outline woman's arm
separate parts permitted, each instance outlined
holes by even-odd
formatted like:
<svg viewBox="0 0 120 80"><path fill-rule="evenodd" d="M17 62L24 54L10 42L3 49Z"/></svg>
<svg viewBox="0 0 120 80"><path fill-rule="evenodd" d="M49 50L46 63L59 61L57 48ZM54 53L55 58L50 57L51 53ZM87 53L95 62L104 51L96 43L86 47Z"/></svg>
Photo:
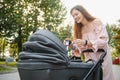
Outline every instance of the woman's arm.
<svg viewBox="0 0 120 80"><path fill-rule="evenodd" d="M103 25L98 26L95 30L95 35L98 37L94 40L89 40L89 43L87 44L91 44L91 45L94 49L96 52L99 48L103 48L103 49L107 46L109 38L108 39L108 34L105 26Z"/></svg>

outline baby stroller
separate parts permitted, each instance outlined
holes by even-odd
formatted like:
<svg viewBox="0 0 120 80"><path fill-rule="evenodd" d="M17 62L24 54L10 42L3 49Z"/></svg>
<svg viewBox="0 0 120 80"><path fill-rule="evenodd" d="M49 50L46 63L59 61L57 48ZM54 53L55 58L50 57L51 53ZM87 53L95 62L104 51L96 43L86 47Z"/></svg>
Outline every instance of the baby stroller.
<svg viewBox="0 0 120 80"><path fill-rule="evenodd" d="M79 60L75 61L71 60L67 55L67 51L64 45L63 44L56 35L49 31L45 30L38 30L30 36L29 36L27 41L23 44L23 51L19 53L19 60L17 64L18 71L20 76L20 80L102 80L102 70L101 66L103 61L103 59L106 53L105 53L103 49L100 50L98 50L103 52L103 55L101 55L100 59L95 63L86 62L78 61ZM89 51L88 49L87 51Z"/></svg>

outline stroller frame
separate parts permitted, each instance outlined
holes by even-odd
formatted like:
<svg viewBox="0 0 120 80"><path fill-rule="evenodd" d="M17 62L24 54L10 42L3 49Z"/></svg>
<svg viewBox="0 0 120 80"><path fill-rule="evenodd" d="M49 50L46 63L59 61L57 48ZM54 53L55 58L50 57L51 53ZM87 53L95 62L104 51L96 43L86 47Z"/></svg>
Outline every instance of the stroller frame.
<svg viewBox="0 0 120 80"><path fill-rule="evenodd" d="M102 52L103 53L98 60L95 65L91 68L87 75L84 78L83 80L87 80L91 73L95 71L96 68L97 68L98 66L102 66L102 64L104 60L103 60L107 53L107 52L106 53L104 49L98 49L98 51L97 52ZM99 78L99 80L102 80L103 75L102 72L101 73L98 73L98 75L101 74L101 77ZM92 50L88 50L88 52ZM84 51L83 52L84 52ZM102 69L102 68L101 68ZM102 71L102 70L101 71Z"/></svg>

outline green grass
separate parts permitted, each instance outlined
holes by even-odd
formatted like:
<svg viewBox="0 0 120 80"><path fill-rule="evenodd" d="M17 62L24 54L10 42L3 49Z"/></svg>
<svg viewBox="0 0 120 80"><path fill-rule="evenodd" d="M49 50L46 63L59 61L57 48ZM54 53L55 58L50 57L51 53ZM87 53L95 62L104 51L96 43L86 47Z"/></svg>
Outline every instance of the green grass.
<svg viewBox="0 0 120 80"><path fill-rule="evenodd" d="M0 73L7 72L13 71L12 70L12 69L4 66L0 66Z"/></svg>
<svg viewBox="0 0 120 80"><path fill-rule="evenodd" d="M16 66L16 63L18 62L12 62L6 63L5 61L1 61L0 64L0 73L11 72L13 71Z"/></svg>

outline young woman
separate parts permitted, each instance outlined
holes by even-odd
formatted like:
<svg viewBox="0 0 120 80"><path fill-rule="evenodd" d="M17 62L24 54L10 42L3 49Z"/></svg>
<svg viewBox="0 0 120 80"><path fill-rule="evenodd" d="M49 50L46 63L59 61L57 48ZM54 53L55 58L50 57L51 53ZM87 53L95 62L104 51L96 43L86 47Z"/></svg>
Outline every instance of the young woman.
<svg viewBox="0 0 120 80"><path fill-rule="evenodd" d="M74 23L75 21L72 31L73 29L73 43L71 45L73 50L73 54L77 57L80 57L80 53L84 50L91 49L94 51L92 52L88 52L84 53L85 57L85 61L86 60L92 59L96 61L100 58L99 57L102 53L98 52L100 53L95 53L99 48L102 49L103 49L108 52L107 53L104 59L104 62L102 63L103 75L103 80L114 80L114 77L112 69L112 59L110 51L108 44L108 35L106 29L106 28L99 19L96 18L92 16L87 12L85 8L80 5L76 5L78 6L74 6L71 10L71 12L70 12L74 20Z"/></svg>

